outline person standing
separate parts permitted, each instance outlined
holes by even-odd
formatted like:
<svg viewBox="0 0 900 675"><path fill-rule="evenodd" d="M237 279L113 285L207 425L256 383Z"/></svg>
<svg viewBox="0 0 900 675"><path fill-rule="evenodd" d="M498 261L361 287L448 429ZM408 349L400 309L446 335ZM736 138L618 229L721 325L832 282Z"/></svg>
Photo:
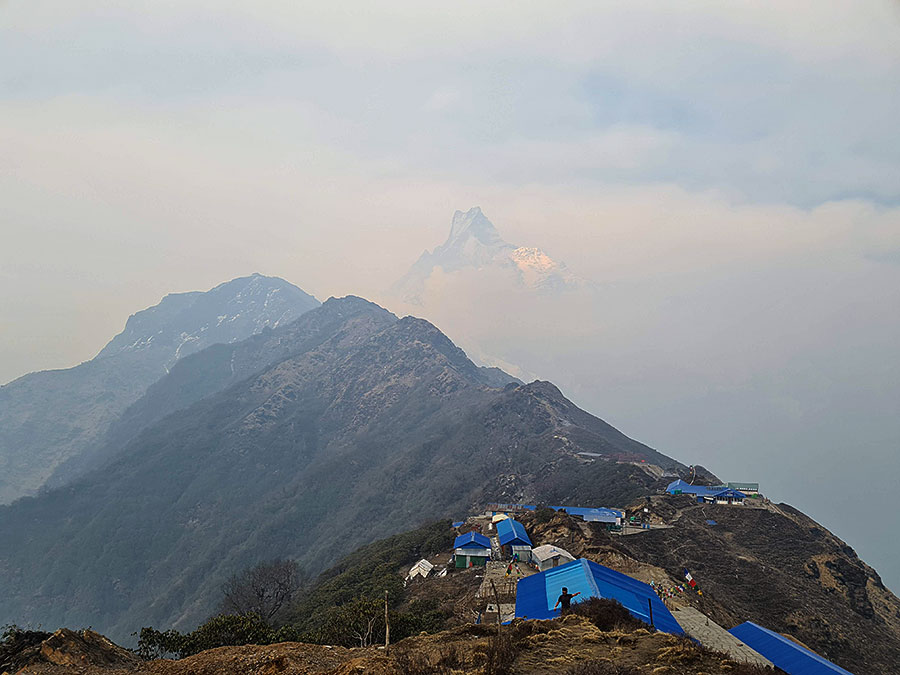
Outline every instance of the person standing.
<svg viewBox="0 0 900 675"><path fill-rule="evenodd" d="M562 592L558 599L556 605L552 608L555 610L561 605L562 607L561 614L565 614L569 612L572 598L580 595L580 591L569 595L567 587L562 587Z"/></svg>

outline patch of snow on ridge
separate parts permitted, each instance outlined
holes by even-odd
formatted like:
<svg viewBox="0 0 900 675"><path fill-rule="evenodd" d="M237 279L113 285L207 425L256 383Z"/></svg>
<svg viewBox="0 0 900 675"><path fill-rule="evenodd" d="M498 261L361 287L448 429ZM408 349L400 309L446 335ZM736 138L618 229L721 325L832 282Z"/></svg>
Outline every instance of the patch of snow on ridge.
<svg viewBox="0 0 900 675"><path fill-rule="evenodd" d="M509 257L519 271L523 283L530 288L548 290L561 290L565 288L582 286L583 281L568 271L565 264L555 261L540 249L535 247L520 247L510 252Z"/></svg>
<svg viewBox="0 0 900 675"><path fill-rule="evenodd" d="M519 247L509 254L521 271L532 270L541 273L546 273L559 267L558 263L545 254L541 249L533 247Z"/></svg>

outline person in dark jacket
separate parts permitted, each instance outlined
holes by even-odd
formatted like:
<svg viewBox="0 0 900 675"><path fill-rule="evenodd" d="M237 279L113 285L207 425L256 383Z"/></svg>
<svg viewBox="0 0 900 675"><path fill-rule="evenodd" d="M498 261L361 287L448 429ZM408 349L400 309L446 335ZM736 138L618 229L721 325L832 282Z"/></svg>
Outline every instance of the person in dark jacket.
<svg viewBox="0 0 900 675"><path fill-rule="evenodd" d="M569 595L567 587L563 587L562 592L558 599L556 604L553 608L555 611L561 604L562 608L561 613L564 614L570 612L571 599L581 594L578 592Z"/></svg>

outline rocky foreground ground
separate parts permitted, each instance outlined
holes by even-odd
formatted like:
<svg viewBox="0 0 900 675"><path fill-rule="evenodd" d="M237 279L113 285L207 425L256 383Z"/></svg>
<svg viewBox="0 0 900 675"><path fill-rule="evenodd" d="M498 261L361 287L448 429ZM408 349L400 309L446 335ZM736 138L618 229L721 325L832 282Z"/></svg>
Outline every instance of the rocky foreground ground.
<svg viewBox="0 0 900 675"><path fill-rule="evenodd" d="M584 617L574 615L551 621L516 621L498 631L497 626L469 625L435 634L409 638L389 647L347 648L297 643L283 643L265 646L250 645L212 649L178 661L167 660L143 661L94 632L60 630L38 644L30 645L0 662L0 673L23 675L206 675L229 673L248 675L295 675L311 673L337 675L407 673L478 673L602 675L693 675L721 673L736 675L758 675L769 671L733 662L720 654L699 648L687 640L641 628L602 631Z"/></svg>

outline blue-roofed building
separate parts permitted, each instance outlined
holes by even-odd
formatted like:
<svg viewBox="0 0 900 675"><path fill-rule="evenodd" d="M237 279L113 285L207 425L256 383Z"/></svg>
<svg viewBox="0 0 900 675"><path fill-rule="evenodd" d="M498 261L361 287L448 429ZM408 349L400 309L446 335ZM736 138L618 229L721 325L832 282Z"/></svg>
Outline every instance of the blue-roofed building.
<svg viewBox="0 0 900 675"><path fill-rule="evenodd" d="M732 628L729 632L748 646L772 662L776 666L790 675L853 675L848 671L842 668L784 636L749 621Z"/></svg>
<svg viewBox="0 0 900 675"><path fill-rule="evenodd" d="M713 486L693 485L681 479L677 479L669 484L665 491L670 494L685 494L699 496L706 496L713 495L727 488L728 487L723 485L717 486Z"/></svg>
<svg viewBox="0 0 900 675"><path fill-rule="evenodd" d="M692 485L680 479L678 479L669 484L666 489L667 493L675 495L678 494L685 494L695 496L698 503L733 504L741 505L746 497L744 493L726 486L708 486Z"/></svg>
<svg viewBox="0 0 900 675"><path fill-rule="evenodd" d="M485 566L491 555L491 543L488 537L473 531L457 536L454 542L454 563L456 568L466 568L472 566Z"/></svg>
<svg viewBox="0 0 900 675"><path fill-rule="evenodd" d="M624 512L619 510L602 507L581 507L551 506L551 509L564 511L570 515L582 517L585 522L597 522L616 525L621 525L625 516Z"/></svg>
<svg viewBox="0 0 900 675"><path fill-rule="evenodd" d="M552 610L565 586L570 593L581 593L572 603L580 602L592 597L614 599L621 603L632 615L664 632L675 634L684 634L681 627L650 586L633 578L604 566L585 559L578 560L522 579L517 583L516 608L516 618L551 619L559 615L559 610Z"/></svg>
<svg viewBox="0 0 900 675"><path fill-rule="evenodd" d="M703 503L709 503L735 505L742 505L746 498L745 494L737 490L730 488L726 488L714 494L702 497Z"/></svg>
<svg viewBox="0 0 900 675"><path fill-rule="evenodd" d="M528 562L531 558L532 543L523 525L517 521L511 518L506 518L496 523L498 541L502 549L508 556L512 557L517 555L520 560Z"/></svg>

